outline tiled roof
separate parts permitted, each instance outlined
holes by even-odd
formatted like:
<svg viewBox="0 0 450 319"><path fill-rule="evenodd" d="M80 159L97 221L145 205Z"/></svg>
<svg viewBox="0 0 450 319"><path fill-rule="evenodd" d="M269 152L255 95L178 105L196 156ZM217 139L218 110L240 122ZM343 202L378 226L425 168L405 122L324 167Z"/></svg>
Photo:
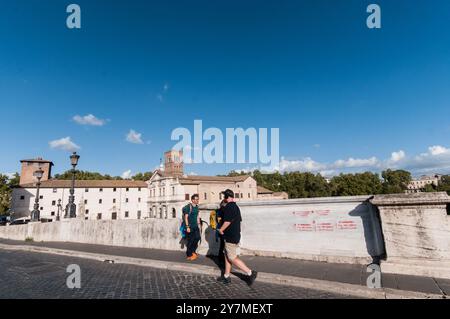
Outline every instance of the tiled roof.
<svg viewBox="0 0 450 319"><path fill-rule="evenodd" d="M34 159L27 159L19 161L22 163L24 162L41 163L49 163L53 165L53 162L46 160L45 160L41 158L38 158Z"/></svg>
<svg viewBox="0 0 450 319"><path fill-rule="evenodd" d="M260 194L273 194L274 192L268 189L261 186L257 186L257 193Z"/></svg>
<svg viewBox="0 0 450 319"><path fill-rule="evenodd" d="M75 180L75 188L145 188L148 186L146 182L141 181L121 180ZM41 188L71 188L71 180L59 180L53 179L41 182ZM33 183L28 184L23 184L18 187L22 188L35 188L37 184Z"/></svg>
<svg viewBox="0 0 450 319"><path fill-rule="evenodd" d="M203 176L193 175L191 176L187 176L180 178L179 179L180 183L183 184L197 184L203 182L226 182L231 183L242 182L246 180L246 179L250 177L249 175L245 175L232 177L216 176Z"/></svg>

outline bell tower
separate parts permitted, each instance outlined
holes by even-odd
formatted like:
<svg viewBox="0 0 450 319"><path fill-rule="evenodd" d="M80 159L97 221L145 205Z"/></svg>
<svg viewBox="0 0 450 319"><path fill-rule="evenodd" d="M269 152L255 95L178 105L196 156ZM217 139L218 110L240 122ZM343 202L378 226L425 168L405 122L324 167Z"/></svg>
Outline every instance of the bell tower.
<svg viewBox="0 0 450 319"><path fill-rule="evenodd" d="M171 150L166 152L165 152L164 156L165 160L164 165L164 171L165 175L167 175L175 177L179 177L183 176L184 172L183 156L183 152L181 151Z"/></svg>

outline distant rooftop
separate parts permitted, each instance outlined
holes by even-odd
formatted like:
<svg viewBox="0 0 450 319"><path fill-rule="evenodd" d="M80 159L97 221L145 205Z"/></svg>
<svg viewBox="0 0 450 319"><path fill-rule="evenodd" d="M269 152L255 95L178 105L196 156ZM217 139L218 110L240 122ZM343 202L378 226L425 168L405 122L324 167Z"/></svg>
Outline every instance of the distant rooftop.
<svg viewBox="0 0 450 319"><path fill-rule="evenodd" d="M52 161L44 160L43 158L39 157L35 159L25 159L20 161L21 163L25 162L38 163L51 163L49 164L53 165L53 162Z"/></svg>
<svg viewBox="0 0 450 319"><path fill-rule="evenodd" d="M75 188L145 188L148 186L146 182L141 181L121 180L75 180ZM59 180L54 179L41 182L41 188L71 188L71 180ZM33 183L25 184L18 186L21 188L35 188L37 184Z"/></svg>

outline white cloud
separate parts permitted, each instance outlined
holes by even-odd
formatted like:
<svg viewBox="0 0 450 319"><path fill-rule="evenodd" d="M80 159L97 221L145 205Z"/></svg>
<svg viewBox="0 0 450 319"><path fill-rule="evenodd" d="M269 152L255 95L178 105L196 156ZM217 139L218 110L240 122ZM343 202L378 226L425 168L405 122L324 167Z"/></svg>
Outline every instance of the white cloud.
<svg viewBox="0 0 450 319"><path fill-rule="evenodd" d="M405 151L401 150L392 152L390 157L384 160L380 160L375 157L365 158L357 158L351 157L345 160L341 159L331 163L318 162L309 157L299 160L287 160L281 157L280 166L274 170L282 172L297 171L319 173L325 176L331 176L343 173L353 173L365 171L369 171L378 172L385 169L404 169L410 171L413 175L433 173L441 173L445 174L450 173L450 149L443 146L429 146L427 152L411 157L407 156Z"/></svg>
<svg viewBox="0 0 450 319"><path fill-rule="evenodd" d="M368 159L357 159L350 157L349 159L345 160L337 160L332 167L337 168L347 168L366 167L376 167L379 163L378 159L376 157L372 157Z"/></svg>
<svg viewBox="0 0 450 319"><path fill-rule="evenodd" d="M395 163L396 162L398 162L404 159L406 155L404 151L402 150L397 151L399 152L392 152L391 154L391 158L390 160Z"/></svg>
<svg viewBox="0 0 450 319"><path fill-rule="evenodd" d="M164 92L167 92L169 89L169 84L167 83L165 83L163 88Z"/></svg>
<svg viewBox="0 0 450 319"><path fill-rule="evenodd" d="M281 158L279 170L282 171L317 171L321 170L326 169L326 165L317 162L308 157L301 160L286 160L283 158Z"/></svg>
<svg viewBox="0 0 450 319"><path fill-rule="evenodd" d="M448 149L442 146L436 145L428 148L430 154L434 156L444 154L450 153L450 149Z"/></svg>
<svg viewBox="0 0 450 319"><path fill-rule="evenodd" d="M128 171L123 172L121 176L124 179L130 179L132 176L132 171L130 170L126 170Z"/></svg>
<svg viewBox="0 0 450 319"><path fill-rule="evenodd" d="M142 140L142 134L135 131L136 130L131 129L130 130L126 137L126 140L131 143L136 144L144 144L144 142Z"/></svg>
<svg viewBox="0 0 450 319"><path fill-rule="evenodd" d="M98 126L102 126L106 124L106 120L100 119L96 117L92 114L90 114L83 116L77 115L73 117L73 120L78 124L83 125Z"/></svg>
<svg viewBox="0 0 450 319"><path fill-rule="evenodd" d="M52 149L58 149L72 152L80 149L80 147L71 140L71 137L64 137L66 138L57 139L59 140L50 141L49 144Z"/></svg>

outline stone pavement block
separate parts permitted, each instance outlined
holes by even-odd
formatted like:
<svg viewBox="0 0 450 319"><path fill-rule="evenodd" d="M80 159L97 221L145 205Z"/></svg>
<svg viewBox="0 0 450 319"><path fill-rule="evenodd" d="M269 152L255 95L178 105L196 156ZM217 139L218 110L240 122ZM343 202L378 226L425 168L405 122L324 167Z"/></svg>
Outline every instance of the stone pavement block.
<svg viewBox="0 0 450 319"><path fill-rule="evenodd" d="M447 296L450 296L450 280L446 279L436 279L436 281L438 285Z"/></svg>
<svg viewBox="0 0 450 319"><path fill-rule="evenodd" d="M398 283L398 289L403 290L407 290L421 292L438 294L442 293L432 278L424 277L411 276L401 275L395 275Z"/></svg>
<svg viewBox="0 0 450 319"><path fill-rule="evenodd" d="M395 274L386 274L382 273L382 287L384 288L399 289L397 281L396 276Z"/></svg>
<svg viewBox="0 0 450 319"><path fill-rule="evenodd" d="M362 273L361 266L349 265L341 265L343 266L338 268L334 267L329 267L325 277L325 280L360 285L362 284L362 277L361 279Z"/></svg>

